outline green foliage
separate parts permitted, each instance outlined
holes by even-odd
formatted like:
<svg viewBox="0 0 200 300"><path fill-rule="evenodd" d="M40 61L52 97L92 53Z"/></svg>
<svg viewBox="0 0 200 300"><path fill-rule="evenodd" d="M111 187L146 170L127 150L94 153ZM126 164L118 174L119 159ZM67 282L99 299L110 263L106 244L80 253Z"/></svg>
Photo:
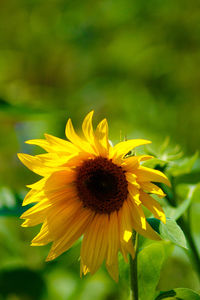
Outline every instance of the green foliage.
<svg viewBox="0 0 200 300"><path fill-rule="evenodd" d="M189 173L191 172L192 168L198 157L198 152L196 152L192 157L186 158L188 157L179 160L178 163L176 161L172 163L169 167L169 171L172 176L178 176Z"/></svg>
<svg viewBox="0 0 200 300"><path fill-rule="evenodd" d="M0 2L0 28L1 36L0 61L0 227L0 293L3 300L14 299L31 299L32 295L43 300L75 300L89 300L89 298L125 300L127 295L128 267L123 263L119 285L114 283L103 268L93 277L79 279L79 248L78 244L56 261L48 264L44 263L49 247L30 247L29 243L40 228L21 229L18 218L28 207L21 207L22 200L27 191L24 186L39 179L19 163L15 153L22 152L33 154L42 153L38 148L23 144L26 139L43 138L44 131L64 138L64 126L68 117L72 118L76 126L80 125L83 117L89 110L94 109L98 120L107 117L109 122L110 137L115 143L122 136L129 138L145 138L153 141L152 145L146 151L156 157L143 165L164 171L172 183L172 189L161 185L166 194L165 199L159 200L168 218L166 226L150 217L149 222L160 234L163 239L171 241L170 243L164 241L146 246L145 241L139 254L140 295L144 300L152 299L167 257L173 261L177 251L169 255L173 243L185 248L186 242L180 227L182 218L187 224L191 231L198 253L200 248L200 227L199 223L200 207L200 160L196 151L199 147L200 134L199 75L199 23L200 13L198 0L177 0L161 1L155 0L79 1L5 0ZM177 286L182 286L181 276L176 275L172 287L167 277L163 279L164 290L173 290L162 294L176 299L198 299L195 293L187 289L172 289ZM191 262L186 254L193 255L190 248L176 257L182 272L191 272ZM196 282L187 282L187 287L200 291L200 286L196 278ZM25 282L26 295L22 295L18 276ZM35 292L26 281L32 277ZM147 289L143 289L144 281Z"/></svg>
<svg viewBox="0 0 200 300"><path fill-rule="evenodd" d="M19 217L27 208L21 206L23 197L20 194L14 193L8 188L6 187L1 187L0 190L0 216L15 216Z"/></svg>
<svg viewBox="0 0 200 300"><path fill-rule="evenodd" d="M165 240L170 241L174 244L187 249L186 240L183 232L176 222L176 221L172 219L168 219L166 220L166 224L164 224L160 221L158 219L152 218L147 218L148 223L149 223L156 232L159 233L160 237Z"/></svg>
<svg viewBox="0 0 200 300"><path fill-rule="evenodd" d="M184 248L187 248L186 241L183 231L181 229L174 220L170 219L167 219L165 224L162 223L159 227L160 235L164 240L168 240L175 244Z"/></svg>
<svg viewBox="0 0 200 300"><path fill-rule="evenodd" d="M174 300L198 300L200 299L200 295L190 289L184 288L177 288L166 292L162 292L154 299L157 300L165 299Z"/></svg>
<svg viewBox="0 0 200 300"><path fill-rule="evenodd" d="M160 242L158 243L154 243L146 247L139 252L138 257L138 280L139 296L141 300L153 300L155 295L156 288L159 281L160 276L160 272L161 272L163 264L168 257L171 253L173 248L170 244L171 243L164 242Z"/></svg>
<svg viewBox="0 0 200 300"><path fill-rule="evenodd" d="M183 199L183 200L177 207L167 206L166 206L165 210L167 214L167 216L175 220L178 220L190 207L190 206L194 201L195 193L198 189L198 184L197 186L193 185L183 184L179 184L181 185L177 185L177 194L180 195L181 199Z"/></svg>
<svg viewBox="0 0 200 300"><path fill-rule="evenodd" d="M198 184L194 187L194 188L192 200L193 202L200 203L200 183Z"/></svg>

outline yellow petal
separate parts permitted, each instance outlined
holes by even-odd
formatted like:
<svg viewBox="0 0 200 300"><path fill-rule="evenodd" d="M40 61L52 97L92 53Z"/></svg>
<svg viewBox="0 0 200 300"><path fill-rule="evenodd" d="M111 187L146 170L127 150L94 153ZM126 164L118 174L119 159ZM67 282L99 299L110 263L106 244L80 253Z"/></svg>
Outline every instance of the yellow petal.
<svg viewBox="0 0 200 300"><path fill-rule="evenodd" d="M95 144L95 139L94 132L92 124L92 120L94 112L95 111L92 111L88 113L84 119L84 120L82 124L82 130L87 141L94 146Z"/></svg>
<svg viewBox="0 0 200 300"><path fill-rule="evenodd" d="M80 150L80 149L71 143L67 141L53 136L49 134L44 134L46 139L35 139L26 141L25 143L39 146L48 152L54 152L58 153L62 152L68 154L72 154L75 152L81 151Z"/></svg>
<svg viewBox="0 0 200 300"><path fill-rule="evenodd" d="M99 152L101 156L106 157L108 156L109 149L110 147L108 139L108 124L106 119L103 119L98 125L95 132L96 138L98 142L98 146Z"/></svg>
<svg viewBox="0 0 200 300"><path fill-rule="evenodd" d="M128 231L125 230L124 234L123 239L125 242L128 242L132 236L132 232Z"/></svg>
<svg viewBox="0 0 200 300"><path fill-rule="evenodd" d="M107 250L108 242L108 215L104 214L97 214L95 215L94 219L88 228L88 229L84 235L82 243L81 252L81 258L83 262L89 269L92 275L96 272L103 262L105 258Z"/></svg>
<svg viewBox="0 0 200 300"><path fill-rule="evenodd" d="M51 144L52 149L57 152L66 152L72 154L75 152L79 152L79 148L75 146L75 145L70 142L59 138L51 135L49 134L45 134L45 137L49 144L50 146Z"/></svg>
<svg viewBox="0 0 200 300"><path fill-rule="evenodd" d="M164 183L169 186L171 186L169 181L165 174L157 170L148 168L141 166L139 168L135 170L135 173L137 176L138 181L147 181L160 182Z"/></svg>
<svg viewBox="0 0 200 300"><path fill-rule="evenodd" d="M127 172L126 172L125 176L126 174L126 179L130 184L134 186L138 189L140 188L140 186L136 180L137 180L137 176L133 173Z"/></svg>
<svg viewBox="0 0 200 300"><path fill-rule="evenodd" d="M140 182L140 185L143 190L153 194L155 194L162 198L162 197L166 196L165 195L161 188L160 188L156 185L152 183L148 182Z"/></svg>
<svg viewBox="0 0 200 300"><path fill-rule="evenodd" d="M106 267L110 275L113 279L114 280L117 282L118 282L119 273L118 266L118 258L117 255L114 259L115 261L116 262L110 265L106 263Z"/></svg>
<svg viewBox="0 0 200 300"><path fill-rule="evenodd" d="M108 249L106 262L108 265L112 265L117 262L115 260L115 259L118 253L119 245L119 235L118 220L118 216L116 211L114 211L114 212L110 214L108 228Z"/></svg>
<svg viewBox="0 0 200 300"><path fill-rule="evenodd" d="M134 259L135 253L132 241L132 233L133 227L131 222L132 222L129 208L127 204L127 201L124 201L124 203L121 209L119 210L118 215L119 224L120 238L120 249L124 258L125 262L128 262L128 253L130 253Z"/></svg>
<svg viewBox="0 0 200 300"><path fill-rule="evenodd" d="M52 148L46 140L42 139L34 139L32 140L27 140L25 143L38 146L42 148L48 152L51 152L52 150Z"/></svg>
<svg viewBox="0 0 200 300"><path fill-rule="evenodd" d="M129 140L122 142L121 142L117 144L113 147L110 148L110 153L109 157L114 160L113 161L113 162L117 162L118 160L123 158L127 153L136 147L147 144L151 143L150 141L142 139L131 139L133 140Z"/></svg>
<svg viewBox="0 0 200 300"><path fill-rule="evenodd" d="M135 231L147 238L154 240L160 240L160 238L158 234L154 231L150 225L146 221L145 227L146 228L142 227L141 216L140 212L136 209L135 209L136 207L131 199L128 199L127 202L129 212L131 216L130 217L131 221L130 221L132 226Z"/></svg>
<svg viewBox="0 0 200 300"><path fill-rule="evenodd" d="M26 154L18 153L18 157L23 164L28 168L34 172L42 176L44 176L48 174L51 170L51 168L49 167L44 166L44 165L41 161L37 156L33 156Z"/></svg>
<svg viewBox="0 0 200 300"><path fill-rule="evenodd" d="M46 217L46 211L44 210L38 214L37 214L33 217L35 218L27 219L20 225L23 227L29 227L37 225L43 223Z"/></svg>
<svg viewBox="0 0 200 300"><path fill-rule="evenodd" d="M57 171L55 172L50 175L46 181L44 188L48 191L57 190L68 187L70 183L74 182L76 177L76 173L72 170L68 169L63 169L65 170Z"/></svg>
<svg viewBox="0 0 200 300"><path fill-rule="evenodd" d="M80 257L80 276L82 279L82 274L85 275L90 272L89 268L85 265L83 263Z"/></svg>
<svg viewBox="0 0 200 300"><path fill-rule="evenodd" d="M131 200L132 204L132 213L134 216L135 221L140 225L142 229L146 230L147 224L146 220L141 204L140 205L138 201L137 203L134 198L130 196L129 199L129 203ZM141 203L141 201L139 202Z"/></svg>
<svg viewBox="0 0 200 300"><path fill-rule="evenodd" d="M140 198L143 205L153 213L153 215L164 223L166 223L166 217L164 212L162 208L158 202L149 195L146 193L141 191L140 194Z"/></svg>
<svg viewBox="0 0 200 300"><path fill-rule="evenodd" d="M58 191L58 189L56 186L52 187L50 185L49 189L45 188L45 189L34 190L34 189L28 192L24 200L22 205L24 206L29 204L32 203L36 203L41 201L45 199L47 197L50 203L62 201L66 201L66 199L76 197L76 193L77 195L75 188L71 185L69 185L65 187L60 187Z"/></svg>
<svg viewBox="0 0 200 300"><path fill-rule="evenodd" d="M27 187L35 190L39 190L43 189L46 182L46 180L48 177L44 178L43 178L36 182L32 184L28 185L26 185Z"/></svg>
<svg viewBox="0 0 200 300"><path fill-rule="evenodd" d="M48 227L47 221L45 221L42 226L40 231L32 241L31 246L42 246L47 244L52 241L52 238L49 232Z"/></svg>
<svg viewBox="0 0 200 300"><path fill-rule="evenodd" d="M76 198L67 197L66 200L54 205L49 208L47 215L47 219L49 230L56 241L56 239L58 239L62 238L65 234L69 227L73 226L73 221L76 217L76 216L80 214L82 210L82 203Z"/></svg>
<svg viewBox="0 0 200 300"><path fill-rule="evenodd" d="M59 153L50 153L40 154L36 156L35 157L42 163L44 167L55 168L59 169L63 166L66 166L69 160L73 158L78 156L79 155L78 152L74 152L73 154L68 154L62 155Z"/></svg>
<svg viewBox="0 0 200 300"><path fill-rule="evenodd" d="M66 136L70 141L80 149L83 151L94 154L96 154L96 153L92 146L87 142L82 139L76 134L72 124L71 119L69 119L66 125L66 131L65 129Z"/></svg>
<svg viewBox="0 0 200 300"><path fill-rule="evenodd" d="M128 190L131 197L136 204L137 205L139 206L141 203L139 196L140 196L140 193L137 187L136 186L129 183L128 186Z"/></svg>
<svg viewBox="0 0 200 300"><path fill-rule="evenodd" d="M122 207L119 211L119 218L120 226L119 224L120 236L120 241L123 242L125 241L124 236L125 236L125 232L129 232L132 233L132 229L131 218L130 213L128 209L127 201L125 200L123 205ZM131 236L131 234L129 238L130 240ZM126 241L127 243L127 238Z"/></svg>
<svg viewBox="0 0 200 300"><path fill-rule="evenodd" d="M124 159L122 165L123 169L124 169L128 172L132 172L138 167L139 167L140 162L143 161L153 158L153 156L145 155L141 155L139 156L132 156Z"/></svg>
<svg viewBox="0 0 200 300"><path fill-rule="evenodd" d="M76 215L70 225L65 229L65 233L60 239L56 240L55 240L47 257L46 261L49 261L54 259L70 248L74 243L83 233L84 232L91 221L91 219L93 216L89 210L84 209L79 211L79 214Z"/></svg>
<svg viewBox="0 0 200 300"><path fill-rule="evenodd" d="M25 206L31 203L36 203L44 199L45 197L44 191L42 190L30 190L25 197L23 201L22 206Z"/></svg>
<svg viewBox="0 0 200 300"><path fill-rule="evenodd" d="M71 155L67 160L65 164L66 167L72 167L76 166L76 167L81 165L85 160L94 158L96 157L92 154L87 152L79 152L79 153L75 155Z"/></svg>
<svg viewBox="0 0 200 300"><path fill-rule="evenodd" d="M43 214L43 210L45 210L52 204L48 199L44 198L45 199L36 204L32 207L30 208L26 211L19 217L22 219L26 219L26 218L30 219L34 217L33 216L39 215L41 211Z"/></svg>

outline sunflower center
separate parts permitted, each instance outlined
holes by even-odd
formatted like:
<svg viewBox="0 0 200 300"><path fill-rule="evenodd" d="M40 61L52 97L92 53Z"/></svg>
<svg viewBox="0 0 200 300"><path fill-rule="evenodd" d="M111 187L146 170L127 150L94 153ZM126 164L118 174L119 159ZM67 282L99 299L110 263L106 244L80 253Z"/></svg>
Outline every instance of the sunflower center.
<svg viewBox="0 0 200 300"><path fill-rule="evenodd" d="M104 213L109 214L114 211L118 211L121 207L128 194L128 186L124 172L121 167L116 165L106 158L101 157L97 157L97 158L85 161L81 166L77 168L77 172L76 185L78 193L79 199L83 202L83 206L89 208L98 213Z"/></svg>

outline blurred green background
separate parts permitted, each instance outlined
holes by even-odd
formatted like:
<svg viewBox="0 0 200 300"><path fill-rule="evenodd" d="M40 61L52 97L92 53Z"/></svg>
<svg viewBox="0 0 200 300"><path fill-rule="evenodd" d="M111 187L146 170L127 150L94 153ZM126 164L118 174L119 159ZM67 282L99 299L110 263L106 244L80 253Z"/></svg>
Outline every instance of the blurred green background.
<svg viewBox="0 0 200 300"><path fill-rule="evenodd" d="M35 181L39 178L21 165L16 156L17 151L32 154L39 153L37 148L23 143L26 139L41 138L45 132L64 138L64 127L68 117L72 118L74 125L79 128L83 118L91 109L95 110L95 124L106 116L110 129L110 139L115 142L124 136L128 138L144 138L152 140L156 149L168 135L172 147L178 144L185 154L191 155L199 148L200 132L200 2L196 0L170 0L166 1L156 0L99 0L95 1L65 0L0 0L0 6L0 199L2 208L16 207L16 212L12 209L9 216L7 210L3 211L0 221L0 297L11 300L64 299L126 299L128 291L127 280L128 272L127 267L122 264L120 268L122 276L118 285L111 280L103 268L94 276L79 280L78 243L74 248L52 263L44 263L49 247L35 248L29 246L30 241L39 228L29 229L20 228L20 222L15 215L20 213L20 204L26 192L25 185ZM163 290L183 286L199 290L200 286L194 271L185 253L177 248L164 267L159 288ZM200 206L196 203L194 215L196 235L199 234L198 221Z"/></svg>

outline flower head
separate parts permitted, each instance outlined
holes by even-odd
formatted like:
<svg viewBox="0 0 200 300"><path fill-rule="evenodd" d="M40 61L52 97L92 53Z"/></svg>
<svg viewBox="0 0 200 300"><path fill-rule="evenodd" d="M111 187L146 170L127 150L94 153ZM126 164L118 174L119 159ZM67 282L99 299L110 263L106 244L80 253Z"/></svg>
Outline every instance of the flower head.
<svg viewBox="0 0 200 300"><path fill-rule="evenodd" d="M34 156L19 154L19 159L30 169L44 178L29 186L30 190L23 201L23 205L35 203L20 217L25 220L22 226L32 226L42 223L41 232L32 240L32 245L39 246L52 242L52 246L47 258L49 262L68 250L83 234L80 257L81 265L81 275L88 272L95 273L104 260L108 271L114 279L118 280L118 254L120 250L126 262L128 253L134 258L134 248L131 241L132 231L136 230L139 234L158 241L159 237L146 220L143 210L143 206L150 210L158 220L165 222L165 215L160 205L150 194L155 194L162 198L164 195L163 191L152 182L160 182L170 185L168 179L162 172L142 166L141 162L153 157L145 155L127 157L126 154L135 147L150 143L149 141L141 139L128 140L111 146L108 139L108 127L106 119L102 120L94 132L92 124L93 110L85 118L82 125L84 137L80 138L75 132L70 118L66 126L66 135L69 141L45 134L45 139L30 140L26 143L37 145L43 148L47 153Z"/></svg>

